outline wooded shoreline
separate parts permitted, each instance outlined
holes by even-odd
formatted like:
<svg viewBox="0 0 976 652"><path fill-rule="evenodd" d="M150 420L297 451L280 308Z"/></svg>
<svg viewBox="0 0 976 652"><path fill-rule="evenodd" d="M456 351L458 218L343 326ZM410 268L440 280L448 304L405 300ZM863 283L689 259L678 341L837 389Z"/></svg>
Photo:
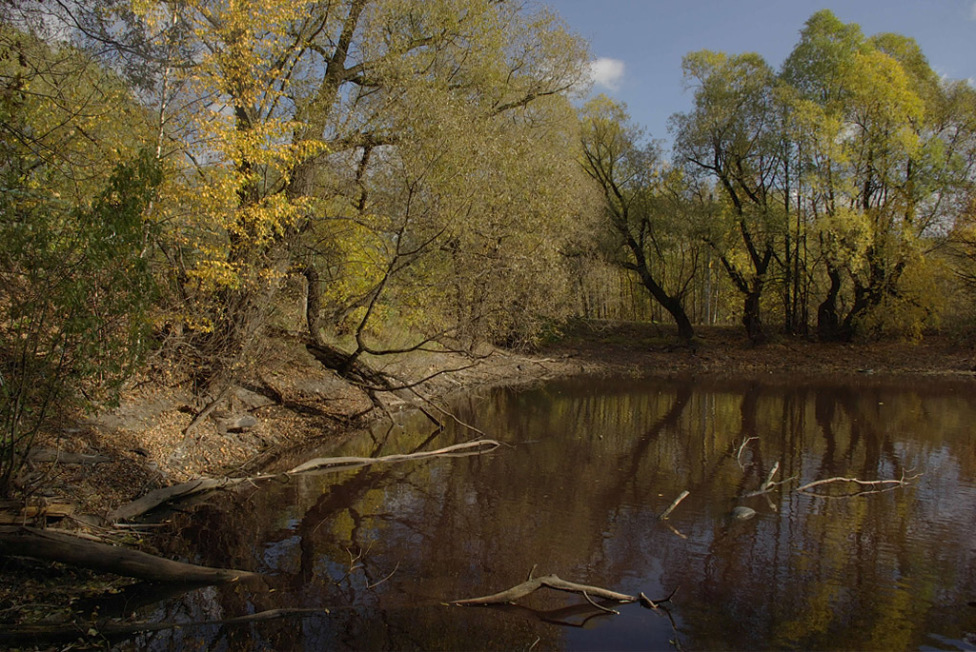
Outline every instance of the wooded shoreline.
<svg viewBox="0 0 976 652"><path fill-rule="evenodd" d="M703 379L732 377L749 382L774 381L788 373L793 380L807 376L812 382L832 378L857 378L858 383L883 383L898 377L924 377L928 381L976 385L976 374L973 370L974 349L948 336L934 336L918 342L879 342L854 345L826 345L786 337L755 348L741 334L730 329L712 329L691 346L682 346L674 336L651 325L627 324L581 326L532 355L496 351L474 367L452 375L439 376L423 387L417 402L446 406L450 395L496 384L532 383L582 374L597 383L608 377L695 376ZM140 403L159 396L143 389L129 395L118 410L89 423L86 438L71 437L72 442L85 441L85 450L65 455L39 456L35 471L48 474L60 496L37 501L72 505L62 514L46 516L42 505L17 525L47 526L133 547L150 549L153 535L143 531L136 541L112 529L119 506L166 484L163 477L178 477L176 466L166 467L173 450L182 446L185 436L180 428L193 419L174 402L170 409L152 417L171 425L166 429L154 428L157 449L135 453L117 448L129 435L138 441L138 432L123 427L107 428L106 424L127 424ZM186 459L199 465L183 469L183 474L216 478L246 475L249 460L240 458L242 452L250 456L250 472L274 470L276 458L286 450L311 444L327 449L327 441L340 442L372 418L386 418L380 409L354 419L368 399L354 399L357 389L343 381L346 394L337 394L339 384L330 385L329 393L307 396L301 401L283 399L282 405L253 408L258 431L266 441L276 432L283 435L259 451L228 450L226 432L219 431L227 413L221 407L214 418L202 419L192 445L200 456ZM2 566L6 588L0 595L1 604L14 605L26 583L43 582L45 564L6 559ZM407 379L419 369L430 371L431 356L400 361L396 372ZM305 368L289 362L293 380L314 371L314 360ZM71 504L66 494L90 497L85 504ZM450 356L436 360L441 366L456 366L458 361ZM133 476L157 481L133 486ZM337 402L342 404L347 421L339 420ZM315 428L330 422L332 427L325 433ZM205 466L208 456L221 465ZM306 422L296 430L296 422Z"/></svg>

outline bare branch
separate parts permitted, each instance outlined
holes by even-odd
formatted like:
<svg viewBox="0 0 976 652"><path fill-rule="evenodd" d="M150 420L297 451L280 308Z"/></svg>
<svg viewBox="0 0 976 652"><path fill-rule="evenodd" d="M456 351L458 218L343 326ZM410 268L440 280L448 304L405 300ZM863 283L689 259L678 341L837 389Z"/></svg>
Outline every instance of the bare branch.
<svg viewBox="0 0 976 652"><path fill-rule="evenodd" d="M683 501L691 493L687 490L685 490L677 497L663 513L659 516L659 520L666 520L669 516L672 511L677 507L679 503Z"/></svg>
<svg viewBox="0 0 976 652"><path fill-rule="evenodd" d="M839 477L826 478L808 483L797 488L797 492L808 493L822 497L848 497L890 491L905 486L911 481L923 475L917 474L913 476L887 480L862 480L857 478ZM810 491L813 488L836 483L844 483L855 484L869 489L839 496L832 496Z"/></svg>

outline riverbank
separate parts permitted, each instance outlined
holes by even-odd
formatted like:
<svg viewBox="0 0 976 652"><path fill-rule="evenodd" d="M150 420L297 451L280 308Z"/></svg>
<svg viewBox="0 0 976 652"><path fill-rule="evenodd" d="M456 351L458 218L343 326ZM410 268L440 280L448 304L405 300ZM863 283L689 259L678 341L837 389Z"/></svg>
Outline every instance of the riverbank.
<svg viewBox="0 0 976 652"><path fill-rule="evenodd" d="M32 513L43 514L45 507L71 522L100 523L110 510L151 490L196 478L249 475L268 467L282 452L310 445L324 448L383 413L372 408L368 395L317 364L296 338L282 338L273 343L276 354L252 374L251 381L235 387L215 402L197 398L182 383L145 378L131 384L117 409L84 419L40 440L27 482L36 487ZM751 346L737 329L706 328L690 347L676 339L669 328L633 323L589 323L576 326L530 355L489 349L475 360L451 353L424 352L372 360L371 364L409 385L430 377L411 391L380 395L389 410L434 403L465 390L501 384L524 384L573 375L604 376L728 376L758 378L778 376L912 375L976 381L976 343L943 335L933 335L918 342L896 341L830 345L782 336L760 347Z"/></svg>
<svg viewBox="0 0 976 652"><path fill-rule="evenodd" d="M231 389L216 403L198 399L177 379L143 378L129 386L118 409L82 419L40 439L27 481L33 492L28 512L5 512L8 522L73 530L87 536L152 551L154 538L114 527L107 516L112 510L155 489L200 477L248 476L274 467L279 455L299 459L301 450L316 448L321 455L383 412L374 410L368 396L316 362L296 338L281 337L273 343L275 355L253 372L250 381ZM529 384L561 377L585 375L597 383L602 376L690 376L772 380L778 377L858 377L861 382L880 382L895 375L976 384L976 342L939 334L917 342L885 342L853 344L821 344L793 338L777 338L762 347L752 347L736 329L705 329L691 346L676 340L669 329L643 324L590 323L578 325L530 355L489 349L477 360L450 353L421 353L374 360L370 363L407 384L431 377L409 392L382 395L389 412L413 405L441 405L458 393L500 384ZM61 566L8 558L0 561L0 610L10 614L2 622L21 623L52 615L30 604L57 604L67 618L68 604L83 593L105 593L130 582Z"/></svg>

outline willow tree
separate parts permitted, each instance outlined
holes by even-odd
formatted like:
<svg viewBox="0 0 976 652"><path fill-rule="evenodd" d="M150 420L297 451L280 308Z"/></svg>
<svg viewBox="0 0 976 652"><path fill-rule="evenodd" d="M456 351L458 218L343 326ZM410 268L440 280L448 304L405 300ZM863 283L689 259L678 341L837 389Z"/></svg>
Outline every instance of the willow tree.
<svg viewBox="0 0 976 652"><path fill-rule="evenodd" d="M675 217L681 202L668 191L665 177L668 173L660 158L660 153L653 144L641 144L642 133L629 120L624 107L602 96L589 102L581 111L582 167L603 192L603 209L611 235L610 258L622 267L636 273L645 289L674 319L680 337L689 340L694 337L694 328L682 302L696 273L696 257L689 247L681 221Z"/></svg>
<svg viewBox="0 0 976 652"><path fill-rule="evenodd" d="M967 86L939 80L915 42L908 38L887 33L866 39L857 25L843 23L826 9L812 16L782 71L782 78L796 93L791 109L803 179L803 204L811 214L827 282L817 316L820 337L848 339L869 323L916 327L934 307L935 283L922 281L932 275L925 254L940 244L973 181L973 124L964 109Z"/></svg>
<svg viewBox="0 0 976 652"><path fill-rule="evenodd" d="M727 55L719 52L699 51L686 56L683 61L684 79L694 87L694 108L690 112L673 116L672 122L675 133L675 156L678 164L687 170L691 177L704 177L717 185L725 204L724 221L706 232L706 240L715 250L731 281L743 298L742 322L751 341L760 342L765 339L762 311L762 301L776 253L777 241L783 232L782 211L777 201L777 176L781 169L778 140L781 112L778 105L777 82L774 72L758 54Z"/></svg>

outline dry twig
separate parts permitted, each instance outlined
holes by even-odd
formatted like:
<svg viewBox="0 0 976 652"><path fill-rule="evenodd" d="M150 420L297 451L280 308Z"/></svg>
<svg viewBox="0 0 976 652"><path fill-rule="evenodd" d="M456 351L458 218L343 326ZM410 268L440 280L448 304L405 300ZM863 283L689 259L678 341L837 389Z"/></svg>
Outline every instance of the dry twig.
<svg viewBox="0 0 976 652"><path fill-rule="evenodd" d="M663 513L659 516L659 520L666 520L670 514L678 505L682 501L691 493L687 490L685 490L677 497Z"/></svg>
<svg viewBox="0 0 976 652"><path fill-rule="evenodd" d="M835 477L818 480L805 484L797 488L797 491L821 497L849 497L890 491L905 486L912 480L919 478L921 473L910 477L904 476L900 479L882 480L864 480L856 478L840 477ZM854 492L840 496L832 496L828 494L824 494L810 490L816 487L837 483L847 483L870 488L866 490Z"/></svg>

